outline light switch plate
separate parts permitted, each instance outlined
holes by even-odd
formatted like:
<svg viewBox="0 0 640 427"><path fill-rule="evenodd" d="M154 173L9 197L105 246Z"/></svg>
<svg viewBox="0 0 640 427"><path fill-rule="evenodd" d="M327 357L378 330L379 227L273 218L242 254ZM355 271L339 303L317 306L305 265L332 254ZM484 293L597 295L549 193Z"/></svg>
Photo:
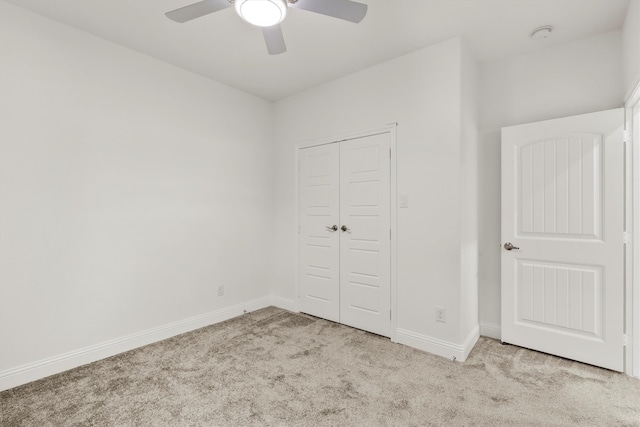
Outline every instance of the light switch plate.
<svg viewBox="0 0 640 427"><path fill-rule="evenodd" d="M399 197L399 202L400 208L408 208L409 205L408 196L407 194L400 194Z"/></svg>

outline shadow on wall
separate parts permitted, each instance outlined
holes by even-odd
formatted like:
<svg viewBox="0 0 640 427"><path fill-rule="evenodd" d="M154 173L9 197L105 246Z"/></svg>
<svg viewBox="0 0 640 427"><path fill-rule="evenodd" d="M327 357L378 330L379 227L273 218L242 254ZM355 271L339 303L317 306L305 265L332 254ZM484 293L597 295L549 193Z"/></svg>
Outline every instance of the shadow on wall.
<svg viewBox="0 0 640 427"><path fill-rule="evenodd" d="M501 146L500 131L481 132L480 139L478 181L478 191L480 195L478 201L479 245L478 249L479 263L478 267L479 287L479 316L483 323L498 327L500 323L500 290L501 282L500 278L501 216L501 198L500 194L501 184Z"/></svg>

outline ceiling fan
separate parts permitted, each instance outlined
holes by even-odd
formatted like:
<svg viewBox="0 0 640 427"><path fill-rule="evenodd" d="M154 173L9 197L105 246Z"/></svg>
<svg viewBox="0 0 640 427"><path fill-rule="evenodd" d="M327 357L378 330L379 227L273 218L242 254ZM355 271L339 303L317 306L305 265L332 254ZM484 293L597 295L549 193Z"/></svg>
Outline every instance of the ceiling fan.
<svg viewBox="0 0 640 427"><path fill-rule="evenodd" d="M233 5L239 16L245 21L253 25L261 27L268 51L271 56L286 52L286 46L280 24L285 18L289 7L305 10L356 23L362 22L367 12L367 5L349 0L204 0L193 4L167 12L165 15L172 20L177 22L182 23L225 9Z"/></svg>

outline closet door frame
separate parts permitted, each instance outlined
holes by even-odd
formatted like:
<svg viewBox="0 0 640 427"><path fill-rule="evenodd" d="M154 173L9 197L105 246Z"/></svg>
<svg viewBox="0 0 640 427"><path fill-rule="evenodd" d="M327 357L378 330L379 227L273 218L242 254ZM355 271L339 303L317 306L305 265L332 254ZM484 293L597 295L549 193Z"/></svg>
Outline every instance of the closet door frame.
<svg viewBox="0 0 640 427"><path fill-rule="evenodd" d="M295 148L294 178L294 215L295 219L293 228L295 247L295 311L299 312L300 285L299 280L300 269L299 249L300 216L299 207L300 198L299 189L299 178L300 150L311 147L341 142L353 139L388 133L390 138L390 217L391 221L390 258L390 281L391 331L390 338L392 342L396 342L397 316L397 187L396 148L397 122L380 127L341 135L329 138L323 138L297 144Z"/></svg>

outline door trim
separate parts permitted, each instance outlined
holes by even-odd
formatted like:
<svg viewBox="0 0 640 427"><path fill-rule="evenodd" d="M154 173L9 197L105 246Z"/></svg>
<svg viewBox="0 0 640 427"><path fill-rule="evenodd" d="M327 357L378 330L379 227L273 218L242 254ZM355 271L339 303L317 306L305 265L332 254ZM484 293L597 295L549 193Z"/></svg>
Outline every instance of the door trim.
<svg viewBox="0 0 640 427"><path fill-rule="evenodd" d="M318 146L371 136L380 134L389 133L391 150L390 157L390 219L391 223L390 262L390 288L391 326L390 340L396 343L397 317L397 168L396 154L397 122L387 125L362 131L352 132L332 137L316 139L296 144L295 149L294 176L294 215L295 219L293 229L295 252L294 262L296 266L294 282L295 290L295 311L299 312L300 285L299 280L300 271L299 246L300 215L299 206L299 174L300 150L311 147Z"/></svg>
<svg viewBox="0 0 640 427"><path fill-rule="evenodd" d="M631 244L625 247L625 293L626 305L625 332L630 339L625 350L625 372L629 375L640 379L640 146L640 81L625 103L625 130L629 132L628 141L625 145L626 164L625 225L626 231L632 234Z"/></svg>

